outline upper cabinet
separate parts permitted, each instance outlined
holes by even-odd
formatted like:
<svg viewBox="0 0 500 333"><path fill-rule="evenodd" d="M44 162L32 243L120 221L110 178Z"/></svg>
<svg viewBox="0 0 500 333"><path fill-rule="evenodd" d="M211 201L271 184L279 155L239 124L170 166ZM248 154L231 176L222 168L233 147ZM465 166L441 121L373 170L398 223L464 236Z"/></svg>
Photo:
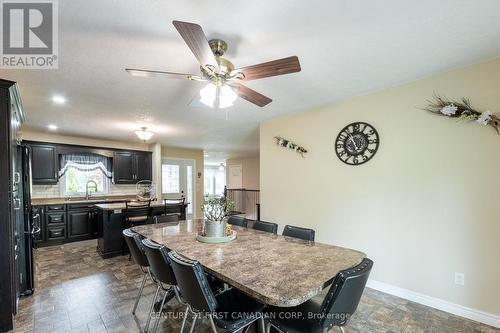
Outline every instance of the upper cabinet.
<svg viewBox="0 0 500 333"><path fill-rule="evenodd" d="M149 152L136 152L135 155L136 177L136 181L147 180L151 181L152 179L152 154Z"/></svg>
<svg viewBox="0 0 500 333"><path fill-rule="evenodd" d="M133 184L143 180L152 180L152 154L149 152L117 152L114 153L113 170L113 180L115 184Z"/></svg>
<svg viewBox="0 0 500 333"><path fill-rule="evenodd" d="M32 180L33 184L38 185L47 185L56 184L58 181L58 176L57 157L56 146L50 145L45 145L31 144L32 154Z"/></svg>

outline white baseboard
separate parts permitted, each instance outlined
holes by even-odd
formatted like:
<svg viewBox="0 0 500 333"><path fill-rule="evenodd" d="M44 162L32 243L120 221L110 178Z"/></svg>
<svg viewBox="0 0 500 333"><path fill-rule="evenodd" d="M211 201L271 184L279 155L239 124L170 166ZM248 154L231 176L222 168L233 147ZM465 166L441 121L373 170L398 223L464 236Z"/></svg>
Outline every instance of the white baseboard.
<svg viewBox="0 0 500 333"><path fill-rule="evenodd" d="M495 315L467 307L429 296L406 289L370 279L367 284L367 287L389 294L396 296L421 304L440 310L459 316L479 322L495 327L500 328L500 316Z"/></svg>

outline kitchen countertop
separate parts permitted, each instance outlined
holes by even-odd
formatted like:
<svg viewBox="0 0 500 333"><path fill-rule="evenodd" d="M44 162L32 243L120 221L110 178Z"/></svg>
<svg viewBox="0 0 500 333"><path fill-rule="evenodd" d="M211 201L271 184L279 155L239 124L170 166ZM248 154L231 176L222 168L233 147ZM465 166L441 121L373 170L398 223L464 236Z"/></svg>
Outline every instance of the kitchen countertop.
<svg viewBox="0 0 500 333"><path fill-rule="evenodd" d="M202 227L202 220L196 219L173 223L151 224L131 228L143 236L167 247L190 259L199 261L206 271L247 294L266 304L288 307L298 305L313 297L329 285L338 272L358 265L366 255L362 252L346 248L277 235L251 229L232 226L233 230L237 231L237 238L232 242L221 244L208 244L197 241L195 236Z"/></svg>
<svg viewBox="0 0 500 333"><path fill-rule="evenodd" d="M110 203L96 204L95 207L100 209L103 210L109 211L116 210L122 210L126 208L125 203L121 202L119 203ZM155 202L151 202L151 207L163 207L164 203L160 201L153 201ZM167 204L167 206L178 206L181 204L175 204L171 203L173 204ZM186 203L183 205L187 205L190 203Z"/></svg>
<svg viewBox="0 0 500 333"><path fill-rule="evenodd" d="M90 203L96 202L115 201L119 201L132 200L136 199L136 195L116 195L114 196L92 196L88 201L83 197L79 197L67 198L63 197L53 198L44 198L32 199L31 204L34 205L56 205L67 204Z"/></svg>

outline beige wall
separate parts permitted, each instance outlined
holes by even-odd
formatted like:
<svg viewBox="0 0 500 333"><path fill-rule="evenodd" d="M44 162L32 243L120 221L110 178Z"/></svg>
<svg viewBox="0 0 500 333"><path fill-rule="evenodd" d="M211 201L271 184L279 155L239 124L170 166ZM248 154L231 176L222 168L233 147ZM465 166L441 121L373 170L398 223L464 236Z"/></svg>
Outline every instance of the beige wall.
<svg viewBox="0 0 500 333"><path fill-rule="evenodd" d="M70 144L97 147L102 147L120 149L145 150L150 150L148 145L140 142L126 142L107 140L82 137L78 137L53 133L41 132L24 129L22 131L22 136L23 140L36 141L55 143Z"/></svg>
<svg viewBox="0 0 500 333"><path fill-rule="evenodd" d="M261 124L260 141L262 218L283 225L288 223L315 228L318 241L362 250L375 262L372 279L500 316L500 136L490 127L461 123L420 110L434 92L453 98L469 97L476 108L500 113L500 59L491 61L311 111L275 119ZM381 140L378 153L365 166L348 166L339 161L334 152L334 139L344 126L355 121L367 121L378 130ZM272 138L276 135L286 137L310 150L304 159L294 152L276 146ZM454 285L454 272L465 272L465 286Z"/></svg>
<svg viewBox="0 0 500 333"><path fill-rule="evenodd" d="M229 165L242 165L242 187L246 189L258 190L260 187L260 166L259 155L239 158L234 158L226 160L226 179L229 183ZM228 182L228 188L233 188Z"/></svg>
<svg viewBox="0 0 500 333"><path fill-rule="evenodd" d="M196 186L195 197L196 200L195 205L195 217L202 217L201 204L203 203L204 193L203 194L204 186L203 182L204 180L204 161L203 150L195 149L189 149L179 148L167 146L162 146L162 159L168 158L172 158L191 159L195 160L195 183L196 181L195 188Z"/></svg>

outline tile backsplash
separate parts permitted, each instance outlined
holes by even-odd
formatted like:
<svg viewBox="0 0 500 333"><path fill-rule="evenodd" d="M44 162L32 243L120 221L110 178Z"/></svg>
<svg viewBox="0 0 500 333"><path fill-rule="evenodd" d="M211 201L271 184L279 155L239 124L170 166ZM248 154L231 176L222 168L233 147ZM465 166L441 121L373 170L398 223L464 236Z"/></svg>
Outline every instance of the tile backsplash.
<svg viewBox="0 0 500 333"><path fill-rule="evenodd" d="M60 184L54 185L32 185L32 199L57 198L62 196L60 189ZM110 184L109 191L108 195L136 195L136 185L132 184L133 185L124 185Z"/></svg>

